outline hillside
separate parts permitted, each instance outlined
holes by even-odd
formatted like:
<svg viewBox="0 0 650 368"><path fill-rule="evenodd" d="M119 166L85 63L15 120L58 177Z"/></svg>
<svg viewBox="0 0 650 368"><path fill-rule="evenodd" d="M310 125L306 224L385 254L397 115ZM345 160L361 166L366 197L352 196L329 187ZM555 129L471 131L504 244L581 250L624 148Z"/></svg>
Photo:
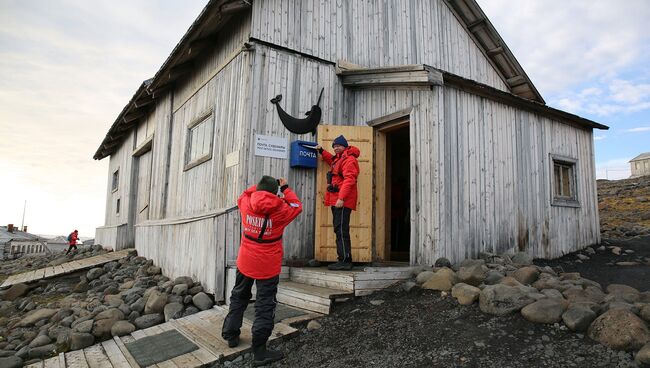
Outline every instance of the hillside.
<svg viewBox="0 0 650 368"><path fill-rule="evenodd" d="M601 232L604 238L627 238L642 235L650 235L650 176L636 178L612 181L606 180L597 180L599 212L600 216Z"/></svg>

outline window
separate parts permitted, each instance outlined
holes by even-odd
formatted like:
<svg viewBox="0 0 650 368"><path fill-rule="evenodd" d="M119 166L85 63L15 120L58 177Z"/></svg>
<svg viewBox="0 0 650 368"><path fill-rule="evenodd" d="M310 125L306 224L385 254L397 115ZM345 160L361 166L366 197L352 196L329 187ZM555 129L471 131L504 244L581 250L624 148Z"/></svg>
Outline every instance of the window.
<svg viewBox="0 0 650 368"><path fill-rule="evenodd" d="M112 180L112 192L113 192L117 191L119 184L119 169L113 173Z"/></svg>
<svg viewBox="0 0 650 368"><path fill-rule="evenodd" d="M203 114L188 125L186 139L185 165L184 170L188 170L198 165L211 159L212 153L213 127L212 110Z"/></svg>
<svg viewBox="0 0 650 368"><path fill-rule="evenodd" d="M552 177L553 188L552 205L560 206L579 207L580 205L577 197L576 182L576 166L577 160L569 158L552 155L551 157L553 166Z"/></svg>
<svg viewBox="0 0 650 368"><path fill-rule="evenodd" d="M120 199L119 197L116 201L116 214L119 215L120 211Z"/></svg>

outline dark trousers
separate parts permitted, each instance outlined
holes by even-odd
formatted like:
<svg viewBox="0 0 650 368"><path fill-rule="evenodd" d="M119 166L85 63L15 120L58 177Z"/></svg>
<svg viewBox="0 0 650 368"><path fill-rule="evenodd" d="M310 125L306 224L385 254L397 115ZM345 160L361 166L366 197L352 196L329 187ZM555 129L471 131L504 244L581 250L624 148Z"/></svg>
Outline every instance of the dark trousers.
<svg viewBox="0 0 650 368"><path fill-rule="evenodd" d="M66 253L67 254L74 248L75 251L77 251L77 246L75 245L71 245L73 244L69 245L69 247Z"/></svg>
<svg viewBox="0 0 650 368"><path fill-rule="evenodd" d="M333 228L336 235L336 239L338 259L339 262L352 262L350 232L350 218L352 210L346 207L338 208L332 206L333 222Z"/></svg>
<svg viewBox="0 0 650 368"><path fill-rule="evenodd" d="M258 346L265 345L272 332L274 325L274 314L277 302L276 297L279 280L279 275L269 279L259 280L250 278L244 275L237 270L236 275L236 283L232 291L230 302L229 311L224 321L222 329L222 338L229 340L240 335L240 329L242 325L244 312L252 297L251 290L254 282L257 288L255 306L255 319L252 328L252 346Z"/></svg>

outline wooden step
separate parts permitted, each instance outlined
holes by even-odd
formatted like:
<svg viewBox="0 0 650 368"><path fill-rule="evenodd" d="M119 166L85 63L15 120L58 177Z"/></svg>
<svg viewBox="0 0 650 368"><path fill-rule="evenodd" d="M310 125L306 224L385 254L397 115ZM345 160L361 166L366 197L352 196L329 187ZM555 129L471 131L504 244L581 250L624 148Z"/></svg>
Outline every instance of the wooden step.
<svg viewBox="0 0 650 368"><path fill-rule="evenodd" d="M290 281L281 281L278 287L277 298L278 302L306 310L324 314L329 314L331 304L333 299L340 297L346 297L353 296L355 292L310 285Z"/></svg>
<svg viewBox="0 0 650 368"><path fill-rule="evenodd" d="M354 272L350 271L330 271L325 268L304 268L292 267L289 274L290 280L294 282L315 286L346 291L350 292L354 292Z"/></svg>

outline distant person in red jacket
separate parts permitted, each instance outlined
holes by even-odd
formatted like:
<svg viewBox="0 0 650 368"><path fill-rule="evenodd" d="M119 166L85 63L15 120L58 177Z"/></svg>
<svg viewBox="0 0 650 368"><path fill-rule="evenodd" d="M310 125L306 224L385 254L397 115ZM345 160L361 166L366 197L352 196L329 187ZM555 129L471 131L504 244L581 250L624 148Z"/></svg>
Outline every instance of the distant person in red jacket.
<svg viewBox="0 0 650 368"><path fill-rule="evenodd" d="M255 282L257 290L255 304L255 318L252 328L252 342L254 354L253 366L265 365L283 358L282 351L267 350L266 343L273 330L277 290L283 255L283 245L282 238L284 228L302 212L302 204L295 193L288 187L287 181L283 178L277 180L269 176L263 176L258 184L245 190L238 200L238 205L241 215L243 231L237 261L236 282L231 294L229 311L222 328L222 337L227 340L230 348L238 345L244 312L252 297L251 288ZM278 194L278 189L283 194Z"/></svg>
<svg viewBox="0 0 650 368"><path fill-rule="evenodd" d="M74 247L74 252L77 252L77 245L76 245L78 238L78 230L75 229L72 233L69 234L67 239L68 241L69 247L67 251L66 250L66 254L67 256Z"/></svg>
<svg viewBox="0 0 650 368"><path fill-rule="evenodd" d="M328 186L324 201L326 206L332 206L333 222L333 228L336 235L338 262L328 265L329 270L348 270L352 268L352 262L350 232L350 221L351 211L356 210L357 200L357 178L360 172L359 165L357 159L361 152L357 147L349 146L343 134L334 140L332 144L334 155L325 150L320 146L316 147L322 158L331 168L327 175Z"/></svg>

